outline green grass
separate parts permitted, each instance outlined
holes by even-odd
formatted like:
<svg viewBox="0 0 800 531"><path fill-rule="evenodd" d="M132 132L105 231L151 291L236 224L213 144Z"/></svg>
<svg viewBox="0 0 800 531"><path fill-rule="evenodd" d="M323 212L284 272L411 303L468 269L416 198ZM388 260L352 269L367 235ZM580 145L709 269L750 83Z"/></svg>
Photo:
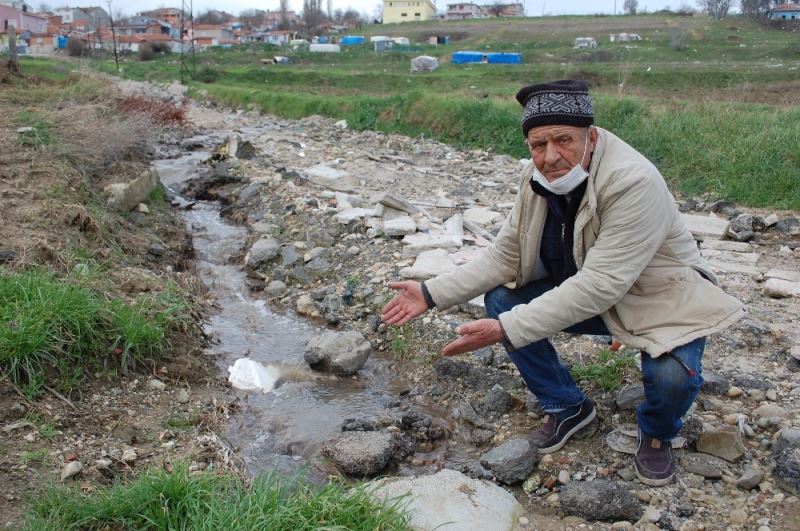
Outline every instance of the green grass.
<svg viewBox="0 0 800 531"><path fill-rule="evenodd" d="M636 361L633 355L622 352L612 352L608 350L602 350L592 362L576 364L571 367L571 373L574 379L579 382L586 382L600 387L605 391L610 391L619 387L636 369Z"/></svg>
<svg viewBox="0 0 800 531"><path fill-rule="evenodd" d="M68 278L58 278L51 274L38 271L15 273L0 271L0 358L0 372L10 377L12 381L23 386L27 393L33 396L42 392L46 384L67 388L80 380L84 369L115 367L124 371L135 361L148 364L169 346L169 331L186 325L189 313L187 303L177 291L142 295L132 301L106 296L96 275L90 268L82 268L80 272Z"/></svg>
<svg viewBox="0 0 800 531"><path fill-rule="evenodd" d="M396 504L387 506L372 502L363 487L348 489L332 484L319 488L306 485L295 478L286 479L273 475L258 478L247 487L235 476L210 473L190 474L185 465L178 465L172 473L156 470L144 473L129 485L119 484L85 496L78 488L53 487L43 492L31 502L26 529L32 530L107 529L123 529L250 530L259 529L275 531L332 530L407 530L407 518Z"/></svg>
<svg viewBox="0 0 800 531"><path fill-rule="evenodd" d="M18 134L18 141L20 145L27 147L39 148L44 147L51 147L55 141L55 137L52 126L40 113L32 110L25 110L17 113L16 118L19 128L32 128Z"/></svg>
<svg viewBox="0 0 800 531"><path fill-rule="evenodd" d="M23 451L20 456L20 460L23 465L27 466L31 464L41 464L46 465L49 463L50 457L48 451L45 449L38 449L40 450L28 451Z"/></svg>

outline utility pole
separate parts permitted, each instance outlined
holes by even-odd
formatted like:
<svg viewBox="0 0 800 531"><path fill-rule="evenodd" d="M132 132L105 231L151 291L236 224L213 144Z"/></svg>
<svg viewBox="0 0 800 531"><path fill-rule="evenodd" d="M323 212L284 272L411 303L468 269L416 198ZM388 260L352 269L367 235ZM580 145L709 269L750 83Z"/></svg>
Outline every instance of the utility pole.
<svg viewBox="0 0 800 531"><path fill-rule="evenodd" d="M113 49L116 69L119 73L119 66L117 48L117 44L115 34L115 30L112 12L111 4L111 0L107 0L112 37Z"/></svg>

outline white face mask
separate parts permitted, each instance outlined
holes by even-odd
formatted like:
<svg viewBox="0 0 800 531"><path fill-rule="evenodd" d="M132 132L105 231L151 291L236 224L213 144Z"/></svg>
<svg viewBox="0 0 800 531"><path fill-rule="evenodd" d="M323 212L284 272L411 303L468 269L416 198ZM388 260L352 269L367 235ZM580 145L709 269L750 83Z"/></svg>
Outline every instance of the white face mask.
<svg viewBox="0 0 800 531"><path fill-rule="evenodd" d="M534 166L532 178L540 184L545 189L557 195L565 195L569 193L579 186L589 175L584 169L581 164L585 156L588 149L588 129L587 131L584 152L579 162L566 174L551 182Z"/></svg>

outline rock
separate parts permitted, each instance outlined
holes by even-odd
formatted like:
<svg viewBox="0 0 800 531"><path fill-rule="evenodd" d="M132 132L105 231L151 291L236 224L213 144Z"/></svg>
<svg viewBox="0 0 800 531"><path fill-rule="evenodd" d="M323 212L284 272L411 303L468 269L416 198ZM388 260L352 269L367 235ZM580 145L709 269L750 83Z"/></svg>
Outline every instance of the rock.
<svg viewBox="0 0 800 531"><path fill-rule="evenodd" d="M480 447L484 446L488 444L493 440L496 435L494 431L490 429L478 428L474 428L470 433L470 439L476 446Z"/></svg>
<svg viewBox="0 0 800 531"><path fill-rule="evenodd" d="M639 403L645 400L643 383L636 383L625 387L618 392L615 398L615 402L618 408L624 410L635 410Z"/></svg>
<svg viewBox="0 0 800 531"><path fill-rule="evenodd" d="M512 407L514 403L513 396L500 385L495 385L486 395L483 402L483 406L486 411L502 414L508 412Z"/></svg>
<svg viewBox="0 0 800 531"><path fill-rule="evenodd" d="M343 119L338 121L333 124L335 128L344 130L348 128L348 121Z"/></svg>
<svg viewBox="0 0 800 531"><path fill-rule="evenodd" d="M137 208L138 212L142 213L143 214L149 214L150 210L148 206L144 203L139 203Z"/></svg>
<svg viewBox="0 0 800 531"><path fill-rule="evenodd" d="M121 461L125 463L130 465L136 461L138 457L136 452L133 448L129 448L124 450L121 457Z"/></svg>
<svg viewBox="0 0 800 531"><path fill-rule="evenodd" d="M432 475L407 478L393 478L381 480L371 495L379 502L401 500L410 516L408 524L410 529L420 530L451 529L461 531L510 531L514 529L523 509L511 493L496 485L484 480L470 478L460 472L444 469ZM409 497L399 498L405 495Z"/></svg>
<svg viewBox="0 0 800 531"><path fill-rule="evenodd" d="M742 474L736 482L737 487L746 491L756 488L762 481L764 477L764 473L755 467L749 466L744 469Z"/></svg>
<svg viewBox="0 0 800 531"><path fill-rule="evenodd" d="M285 283L279 280L272 280L266 287L264 291L265 295L269 298L278 298L283 297L286 293L288 288Z"/></svg>
<svg viewBox="0 0 800 531"><path fill-rule="evenodd" d="M163 391L165 390L167 386L164 382L157 379L150 379L147 383L147 387L154 390L159 391Z"/></svg>
<svg viewBox="0 0 800 531"><path fill-rule="evenodd" d="M783 428L778 432L777 437L773 446L773 457L776 463L772 473L779 487L794 495L800 494L800 429L790 428Z"/></svg>
<svg viewBox="0 0 800 531"><path fill-rule="evenodd" d="M800 297L800 282L793 282L776 278L768 278L764 284L764 290L767 295L774 298L781 298Z"/></svg>
<svg viewBox="0 0 800 531"><path fill-rule="evenodd" d="M255 146L249 141L243 141L238 144L237 150L236 148L235 153L235 157L239 159L248 160L255 158L256 154Z"/></svg>
<svg viewBox="0 0 800 531"><path fill-rule="evenodd" d="M457 267L450 257L448 251L444 249L435 249L420 253L412 267L407 267L400 270L400 276L405 279L424 280L435 277L441 274L452 272Z"/></svg>
<svg viewBox="0 0 800 531"><path fill-rule="evenodd" d="M105 458L100 458L95 461L94 465L97 470L110 470L113 463L111 459Z"/></svg>
<svg viewBox="0 0 800 531"><path fill-rule="evenodd" d="M594 480L592 481L578 481L570 482L563 486L560 495L560 505L563 512L572 516L578 516L587 520L616 521L621 520L636 521L642 516L642 508L638 499L619 482L606 480Z"/></svg>
<svg viewBox="0 0 800 531"><path fill-rule="evenodd" d="M413 234L417 231L417 223L409 216L402 216L389 220L383 221L383 233L387 236L391 237L398 236L403 236Z"/></svg>
<svg viewBox="0 0 800 531"><path fill-rule="evenodd" d="M0 249L0 264L9 263L13 262L17 257L17 252L11 249Z"/></svg>
<svg viewBox="0 0 800 531"><path fill-rule="evenodd" d="M466 210L463 214L463 219L481 226L490 225L497 221L501 220L503 216L501 213L493 211L484 207L477 207Z"/></svg>
<svg viewBox="0 0 800 531"><path fill-rule="evenodd" d="M745 524L748 518L748 514L746 510L739 508L732 510L729 515L729 522L734 525L740 526Z"/></svg>
<svg viewBox="0 0 800 531"><path fill-rule="evenodd" d="M329 331L313 338L307 343L304 359L314 370L325 370L340 375L353 375L367 362L371 348L370 343L357 331L339 332Z"/></svg>
<svg viewBox="0 0 800 531"><path fill-rule="evenodd" d="M745 454L745 449L738 431L735 427L731 427L714 430L704 431L700 436L696 444L698 451L719 457L731 462L735 462Z"/></svg>
<svg viewBox="0 0 800 531"><path fill-rule="evenodd" d="M500 446L493 449L481 456L480 461L481 465L489 469L499 481L508 484L514 484L525 480L530 474L538 461L538 451L526 438L515 438L507 441Z"/></svg>
<svg viewBox="0 0 800 531"><path fill-rule="evenodd" d="M752 413L755 416L761 418L785 418L789 413L783 408L777 405L771 404L765 404L753 410Z"/></svg>
<svg viewBox="0 0 800 531"><path fill-rule="evenodd" d="M177 394L176 401L180 404L185 404L189 402L190 401L190 397L189 393L186 389L180 388Z"/></svg>
<svg viewBox="0 0 800 531"><path fill-rule="evenodd" d="M470 365L465 361L450 357L440 357L433 363L433 370L438 377L442 379L453 379L468 376Z"/></svg>
<svg viewBox="0 0 800 531"><path fill-rule="evenodd" d="M289 266L299 262L302 258L298 253L294 246L288 246L280 249L281 261L281 265L285 266Z"/></svg>
<svg viewBox="0 0 800 531"><path fill-rule="evenodd" d="M484 347L473 352L473 355L480 364L484 366L492 366L494 359L494 353L490 347ZM800 351L800 348L797 349ZM800 355L800 352L797 353Z"/></svg>
<svg viewBox="0 0 800 531"><path fill-rule="evenodd" d="M777 231L786 234L794 236L800 234L800 220L794 217L790 217L785 219L778 221L775 226Z"/></svg>
<svg viewBox="0 0 800 531"><path fill-rule="evenodd" d="M353 221L364 218L373 217L377 214L374 209L364 208L353 208L345 210L335 214L334 219L340 224L346 225Z"/></svg>
<svg viewBox="0 0 800 531"><path fill-rule="evenodd" d="M445 249L451 251L458 249L463 245L463 236L446 234L434 234L417 233L405 236L400 242L403 246L402 255L406 257L417 256L422 252L437 249Z"/></svg>
<svg viewBox="0 0 800 531"><path fill-rule="evenodd" d="M358 477L363 477L376 475L385 469L394 453L396 446L393 435L389 433L372 431L349 431L343 433L334 439L325 443L321 452L331 460L335 466L348 475Z"/></svg>
<svg viewBox="0 0 800 531"><path fill-rule="evenodd" d="M711 455L699 453L701 454L690 454L680 461L685 471L701 476L707 479L721 479L725 470L724 461Z"/></svg>
<svg viewBox="0 0 800 531"><path fill-rule="evenodd" d="M140 176L127 183L115 183L107 185L103 190L107 198L107 207L120 210L127 212L146 200L150 194L159 184L159 176L157 172L154 168L149 168L143 172Z"/></svg>
<svg viewBox="0 0 800 531"><path fill-rule="evenodd" d="M274 238L261 238L254 243L245 257L245 261L248 266L255 268L262 264L270 261L279 255L280 251L280 245Z"/></svg>
<svg viewBox="0 0 800 531"><path fill-rule="evenodd" d="M71 461L66 463L62 469L60 476L62 482L77 475L81 472L83 468L82 464L78 461Z"/></svg>
<svg viewBox="0 0 800 531"><path fill-rule="evenodd" d="M299 297L296 302L296 310L298 314L313 317L320 317L321 315L316 305L313 300L309 296L304 294Z"/></svg>
<svg viewBox="0 0 800 531"><path fill-rule="evenodd" d="M800 345L799 345L792 347L789 351L789 355L794 359L800 361Z"/></svg>
<svg viewBox="0 0 800 531"><path fill-rule="evenodd" d="M703 371L703 378L704 380L701 388L701 392L710 395L723 395L730 389L730 381L724 376L718 373L711 371Z"/></svg>
<svg viewBox="0 0 800 531"><path fill-rule="evenodd" d="M754 235L753 216L749 214L740 214L730 222L728 229L728 235L732 237L734 240L742 242L752 239Z"/></svg>
<svg viewBox="0 0 800 531"><path fill-rule="evenodd" d="M568 471L566 470L560 470L557 477L559 483L563 485L568 483L570 481L571 477Z"/></svg>
<svg viewBox="0 0 800 531"><path fill-rule="evenodd" d="M156 243L149 246L147 250L147 253L153 256L159 257L164 255L166 252L166 248L164 245Z"/></svg>
<svg viewBox="0 0 800 531"><path fill-rule="evenodd" d="M642 518L648 522L652 523L656 523L661 519L662 515L661 511L654 507L650 506L645 509Z"/></svg>

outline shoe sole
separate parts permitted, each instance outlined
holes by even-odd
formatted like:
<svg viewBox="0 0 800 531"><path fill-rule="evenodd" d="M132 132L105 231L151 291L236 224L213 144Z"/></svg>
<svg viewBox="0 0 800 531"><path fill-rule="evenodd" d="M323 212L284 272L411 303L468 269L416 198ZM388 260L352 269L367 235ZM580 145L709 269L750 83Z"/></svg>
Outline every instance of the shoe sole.
<svg viewBox="0 0 800 531"><path fill-rule="evenodd" d="M638 479L644 484L650 486L658 487L666 485L670 483L674 478L674 474L673 474L666 478L662 479L656 479L648 478L642 475L638 470L638 468L634 467L635 473Z"/></svg>
<svg viewBox="0 0 800 531"><path fill-rule="evenodd" d="M593 409L590 415L567 433L560 442L552 446L545 448L538 448L538 454L548 454L556 451L563 447L572 435L589 424L596 416L596 410Z"/></svg>

